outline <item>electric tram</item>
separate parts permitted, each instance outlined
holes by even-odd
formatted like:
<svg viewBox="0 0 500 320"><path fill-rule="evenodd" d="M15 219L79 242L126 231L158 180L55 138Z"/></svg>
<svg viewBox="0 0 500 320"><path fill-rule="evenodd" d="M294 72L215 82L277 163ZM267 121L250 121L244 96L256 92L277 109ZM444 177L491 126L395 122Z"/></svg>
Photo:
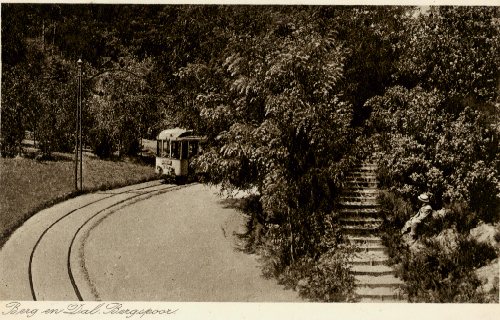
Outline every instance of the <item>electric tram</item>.
<svg viewBox="0 0 500 320"><path fill-rule="evenodd" d="M189 161L200 152L200 142L204 139L201 137L193 135L192 131L179 128L162 130L157 137L157 146L155 172L164 177L168 177L183 178L187 177L189 168Z"/></svg>

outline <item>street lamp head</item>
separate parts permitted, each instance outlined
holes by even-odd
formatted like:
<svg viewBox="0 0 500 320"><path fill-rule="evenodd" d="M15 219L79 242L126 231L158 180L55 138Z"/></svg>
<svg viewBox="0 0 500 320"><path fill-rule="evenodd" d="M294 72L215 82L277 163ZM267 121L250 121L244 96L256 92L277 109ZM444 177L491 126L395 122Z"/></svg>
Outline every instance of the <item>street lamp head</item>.
<svg viewBox="0 0 500 320"><path fill-rule="evenodd" d="M80 65L84 62L80 59L77 61L78 65Z"/></svg>

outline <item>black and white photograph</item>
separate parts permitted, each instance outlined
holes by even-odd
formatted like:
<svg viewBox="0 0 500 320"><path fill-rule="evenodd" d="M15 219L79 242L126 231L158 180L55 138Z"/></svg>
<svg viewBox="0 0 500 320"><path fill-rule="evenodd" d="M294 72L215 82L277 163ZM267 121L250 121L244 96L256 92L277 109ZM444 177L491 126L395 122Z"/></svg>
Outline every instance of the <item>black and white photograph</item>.
<svg viewBox="0 0 500 320"><path fill-rule="evenodd" d="M1 6L0 228L0 313L15 320L43 314L57 318L112 314L117 319L173 319L180 309L164 302L265 303L277 305L380 306L463 304L488 307L499 303L500 203L500 5L352 4L152 3L123 2L37 3L5 2ZM29 308L23 302L64 302L59 309ZM160 303L158 308L133 309L120 301Z"/></svg>

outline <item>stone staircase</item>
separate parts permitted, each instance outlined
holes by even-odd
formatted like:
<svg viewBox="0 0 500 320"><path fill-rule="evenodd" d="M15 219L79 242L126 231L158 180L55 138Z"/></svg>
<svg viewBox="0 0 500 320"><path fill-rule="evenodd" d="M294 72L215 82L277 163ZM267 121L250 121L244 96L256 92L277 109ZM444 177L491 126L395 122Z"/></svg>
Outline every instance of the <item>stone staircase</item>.
<svg viewBox="0 0 500 320"><path fill-rule="evenodd" d="M368 159L347 176L347 182L340 199L340 223L346 236L358 249L351 263L351 271L354 275L356 280L356 297L359 302L383 302L390 301L395 302L400 301L399 288L403 281L394 276L394 271L388 264L389 257L386 248L382 243L379 233L379 229L383 221L379 216L379 206L377 202L378 184L376 177L377 164Z"/></svg>

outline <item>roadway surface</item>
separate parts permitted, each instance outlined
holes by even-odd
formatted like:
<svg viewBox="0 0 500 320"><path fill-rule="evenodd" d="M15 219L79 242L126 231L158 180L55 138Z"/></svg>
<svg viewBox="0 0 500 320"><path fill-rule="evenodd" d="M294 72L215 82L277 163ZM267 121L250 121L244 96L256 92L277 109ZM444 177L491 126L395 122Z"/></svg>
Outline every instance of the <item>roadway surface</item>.
<svg viewBox="0 0 500 320"><path fill-rule="evenodd" d="M301 301L296 292L284 289L273 280L263 278L257 256L244 253L240 250L237 234L244 231L245 216L231 206L231 202L217 196L217 190L198 184L183 186L166 185L156 181L114 190L93 193L74 198L37 213L15 232L0 251L0 300L72 300L171 301L296 302Z"/></svg>

